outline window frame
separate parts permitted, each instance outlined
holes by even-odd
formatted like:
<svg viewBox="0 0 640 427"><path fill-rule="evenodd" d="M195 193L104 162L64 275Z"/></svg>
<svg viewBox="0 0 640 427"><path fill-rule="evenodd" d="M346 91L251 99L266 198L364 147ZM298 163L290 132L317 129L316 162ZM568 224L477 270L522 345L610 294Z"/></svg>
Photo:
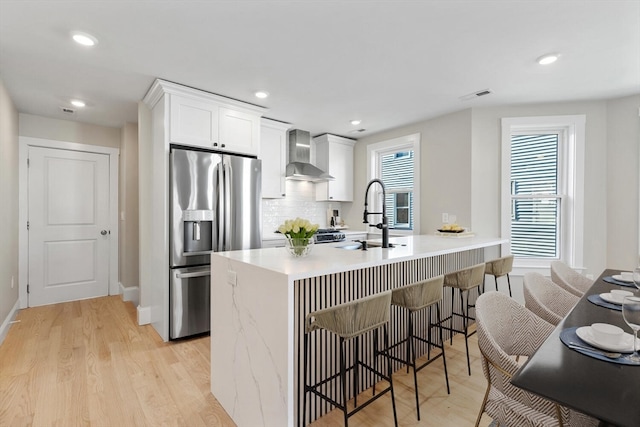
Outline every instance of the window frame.
<svg viewBox="0 0 640 427"><path fill-rule="evenodd" d="M390 153L401 151L408 151L412 150L414 154L414 160L413 169L414 179L412 191L413 195L412 207L413 207L413 230L399 228L390 230L394 235L420 235L420 160L420 133L408 135L367 145L367 185L370 180L381 176L379 156ZM379 197L371 198L370 210L378 212L382 210L381 195ZM380 230L372 228L367 232L374 233L380 233ZM393 193L406 192L407 189L394 191ZM379 193L379 188L372 187L372 190Z"/></svg>
<svg viewBox="0 0 640 427"><path fill-rule="evenodd" d="M549 116L502 118L501 123L502 130L501 217L501 227L502 237L510 241L502 245L502 256L510 254L511 226L511 134L534 133L560 133L558 152L558 191L560 206L560 231L558 235L559 259L575 268L583 269L584 191L585 129L586 119L585 115L571 115L569 116ZM552 258L526 257L528 258L515 257L514 262L514 273L521 274L532 271L548 274Z"/></svg>

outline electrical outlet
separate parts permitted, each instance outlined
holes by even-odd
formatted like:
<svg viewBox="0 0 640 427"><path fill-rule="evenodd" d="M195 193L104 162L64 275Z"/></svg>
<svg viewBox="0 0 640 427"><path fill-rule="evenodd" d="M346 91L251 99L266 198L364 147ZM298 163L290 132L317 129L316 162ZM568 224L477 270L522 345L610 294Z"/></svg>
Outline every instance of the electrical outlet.
<svg viewBox="0 0 640 427"><path fill-rule="evenodd" d="M449 222L449 217L448 213L442 213L442 223L446 223L445 224Z"/></svg>
<svg viewBox="0 0 640 427"><path fill-rule="evenodd" d="M11 279L11 288L12 290L15 286L15 276L12 276Z"/></svg>
<svg viewBox="0 0 640 427"><path fill-rule="evenodd" d="M228 284L233 285L231 286L236 286L237 282L237 273L234 271L228 270L227 273L227 280Z"/></svg>

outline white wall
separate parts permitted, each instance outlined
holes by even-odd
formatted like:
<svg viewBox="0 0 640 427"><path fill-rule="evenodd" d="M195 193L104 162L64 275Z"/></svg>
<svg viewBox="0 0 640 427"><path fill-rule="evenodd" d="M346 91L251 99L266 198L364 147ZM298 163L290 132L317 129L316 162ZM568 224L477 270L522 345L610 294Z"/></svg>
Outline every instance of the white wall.
<svg viewBox="0 0 640 427"><path fill-rule="evenodd" d="M442 212L457 214L459 224L471 227L477 234L487 236L500 236L500 171L501 135L500 118L507 117L586 114L584 253L584 266L587 274L599 275L605 267L632 269L638 262L638 249L639 195L638 182L640 127L638 112L640 105L640 94L620 99L476 108L446 115L371 136L358 140L355 149L355 187L356 201L366 186L366 145L418 132L422 134L421 143L421 206L422 234L431 233L440 224ZM356 221L362 214L362 204L355 202L342 207L348 221Z"/></svg>
<svg viewBox="0 0 640 427"><path fill-rule="evenodd" d="M582 231L585 236L583 265L587 274L593 274L596 278L607 265L606 241L607 237L607 168L606 164L607 152L607 126L606 101L586 101L582 102L534 104L535 105L507 106L473 109L473 132L474 144L478 145L477 152L483 153L474 159L474 163L486 163L498 173L481 175L480 170L481 166L477 166L473 180L475 188L473 210L475 229L482 233L498 235L500 231L500 180L501 118L512 117L563 115L586 115L585 144L585 174L584 227Z"/></svg>
<svg viewBox="0 0 640 427"><path fill-rule="evenodd" d="M640 116L640 95L607 101L607 164L606 187L607 196L606 203L608 208L607 223L607 266L614 268L627 268L638 265L639 261L639 200Z"/></svg>
<svg viewBox="0 0 640 427"><path fill-rule="evenodd" d="M107 127L67 120L55 119L21 113L19 116L19 135L24 136L93 145L115 148L120 148L121 142L121 128Z"/></svg>
<svg viewBox="0 0 640 427"><path fill-rule="evenodd" d="M152 189L152 137L151 112L143 102L138 102L138 164L139 212L139 217L148 220L139 221L139 260L149 259L152 251L151 215ZM151 283L152 271L148 262L140 262L139 267L139 275L138 279L139 289L138 324L150 324L150 312L148 308L151 304L152 298L152 288L147 284Z"/></svg>
<svg viewBox="0 0 640 427"><path fill-rule="evenodd" d="M1 79L0 80L0 201L0 222L1 226L0 239L0 343L4 340L11 318L17 309L18 297L18 203L18 130L19 118L18 113ZM14 284L12 289L12 277Z"/></svg>
<svg viewBox="0 0 640 427"><path fill-rule="evenodd" d="M120 158L119 215L119 238L119 280L124 288L137 288L139 284L139 269L138 226L139 222L138 211L138 124L128 123L122 128Z"/></svg>
<svg viewBox="0 0 640 427"><path fill-rule="evenodd" d="M471 110L467 109L415 124L359 139L355 146L354 157L354 203L343 203L344 218L350 223L361 225L364 205L364 192L369 179L367 175L367 145L376 143L416 133L421 135L420 165L421 169L420 196L420 224L421 234L432 234L441 225L442 213L446 213L456 215L458 223L464 226L472 226L471 219Z"/></svg>

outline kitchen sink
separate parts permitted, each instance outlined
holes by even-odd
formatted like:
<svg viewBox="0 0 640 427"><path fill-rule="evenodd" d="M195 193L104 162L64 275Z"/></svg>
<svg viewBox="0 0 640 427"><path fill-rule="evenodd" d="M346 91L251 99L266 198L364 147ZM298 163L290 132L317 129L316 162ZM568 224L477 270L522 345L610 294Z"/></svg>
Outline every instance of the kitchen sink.
<svg viewBox="0 0 640 427"><path fill-rule="evenodd" d="M351 243L353 244L348 244L340 246L336 246L336 248L337 248L345 250L361 250L362 245L360 244L362 243Z"/></svg>
<svg viewBox="0 0 640 427"><path fill-rule="evenodd" d="M345 250L361 250L363 245L359 242L352 242L339 246L334 246L337 248ZM382 245L381 241L373 240L369 241L366 241L368 249L381 247Z"/></svg>

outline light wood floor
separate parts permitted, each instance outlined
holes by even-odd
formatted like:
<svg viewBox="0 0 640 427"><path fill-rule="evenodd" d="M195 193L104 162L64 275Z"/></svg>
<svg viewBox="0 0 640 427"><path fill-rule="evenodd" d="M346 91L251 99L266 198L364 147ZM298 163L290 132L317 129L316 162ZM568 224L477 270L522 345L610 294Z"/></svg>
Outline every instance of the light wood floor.
<svg viewBox="0 0 640 427"><path fill-rule="evenodd" d="M209 336L165 344L150 326L137 326L135 307L116 296L21 310L0 349L0 426L78 426L82 425L109 426L234 426L233 422L209 391ZM446 346L451 393L447 396L441 362L437 361L419 372L422 420L417 422L415 415L412 373L401 370L394 375L399 426L473 426L487 385L482 374L475 334L470 340L472 360L472 377L467 376L464 339L455 337L453 346ZM386 395L350 419L350 426L393 425L390 400ZM317 427L343 425L341 412L333 411L311 425ZM490 421L485 414L480 426L487 426Z"/></svg>

